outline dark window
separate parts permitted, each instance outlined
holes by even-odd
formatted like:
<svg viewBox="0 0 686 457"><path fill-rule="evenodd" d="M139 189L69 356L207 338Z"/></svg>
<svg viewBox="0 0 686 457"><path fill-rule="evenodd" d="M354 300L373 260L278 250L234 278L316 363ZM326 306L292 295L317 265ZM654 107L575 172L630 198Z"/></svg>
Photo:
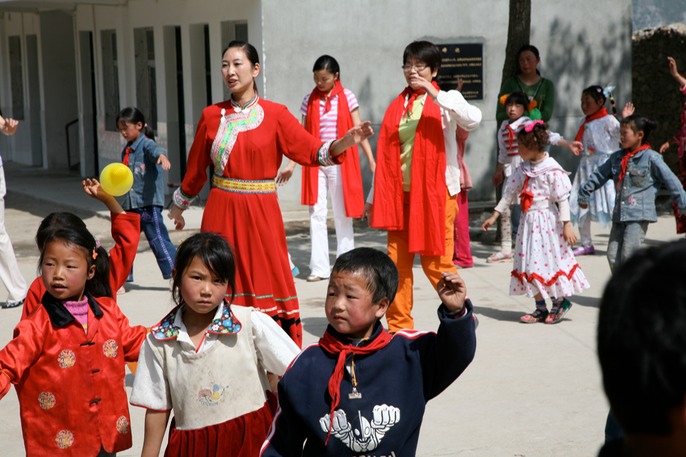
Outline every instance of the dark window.
<svg viewBox="0 0 686 457"><path fill-rule="evenodd" d="M24 106L23 73L23 69L21 47L21 40L19 36L9 36L10 68L10 75L12 107L12 113L5 113L9 117L19 120L24 120Z"/></svg>
<svg viewBox="0 0 686 457"><path fill-rule="evenodd" d="M118 65L116 34L115 30L102 30L101 35L103 74L104 97L105 119L105 129L109 131L117 131L116 117L120 110L119 94Z"/></svg>

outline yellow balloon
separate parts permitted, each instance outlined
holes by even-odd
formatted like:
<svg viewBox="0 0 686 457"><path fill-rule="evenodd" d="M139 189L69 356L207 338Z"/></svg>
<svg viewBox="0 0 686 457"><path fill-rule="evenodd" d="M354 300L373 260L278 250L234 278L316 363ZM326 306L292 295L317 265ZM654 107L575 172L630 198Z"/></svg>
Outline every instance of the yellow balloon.
<svg viewBox="0 0 686 457"><path fill-rule="evenodd" d="M133 175L129 167L121 163L111 163L102 170L100 176L100 183L103 189L112 196L121 196L129 192L133 184Z"/></svg>

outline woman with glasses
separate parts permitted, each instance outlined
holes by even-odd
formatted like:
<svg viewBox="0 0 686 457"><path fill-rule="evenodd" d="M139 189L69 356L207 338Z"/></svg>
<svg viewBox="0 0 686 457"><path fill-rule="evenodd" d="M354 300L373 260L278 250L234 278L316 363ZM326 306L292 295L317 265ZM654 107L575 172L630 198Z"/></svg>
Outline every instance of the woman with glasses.
<svg viewBox="0 0 686 457"><path fill-rule="evenodd" d="M479 126L482 116L480 110L466 101L460 92L454 90L442 91L435 81L442 61L438 47L428 41L415 41L404 49L402 70L408 85L391 103L385 113L377 146L375 180L367 202L371 218L371 226L388 230L388 253L398 268L400 281L397 295L386 315L390 332L414 327L411 313L413 302L412 290L413 284L412 267L416 253L420 255L423 270L434 287L442 277L442 272L457 272L452 260L454 243L453 232L457 210L456 195L461 191L456 138L457 125L470 132Z"/></svg>

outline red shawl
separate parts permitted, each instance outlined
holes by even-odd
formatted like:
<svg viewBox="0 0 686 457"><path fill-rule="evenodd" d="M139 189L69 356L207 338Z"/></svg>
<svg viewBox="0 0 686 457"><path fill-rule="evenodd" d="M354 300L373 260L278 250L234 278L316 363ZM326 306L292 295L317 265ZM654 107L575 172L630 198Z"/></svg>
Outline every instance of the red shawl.
<svg viewBox="0 0 686 457"><path fill-rule="evenodd" d="M316 137L320 137L320 100L325 98L325 113L331 109L331 101L334 97L338 97L337 121L337 137L341 138L353 125L347 98L344 93L344 89L339 80L336 80L334 88L328 95L315 87L309 97L305 122L305 129ZM358 218L362 216L364 208L364 200L361 173L357 145L347 149L347 157L341 165L342 179L346 216ZM302 181L301 204L311 206L316 204L318 196L318 166L302 166Z"/></svg>
<svg viewBox="0 0 686 457"><path fill-rule="evenodd" d="M412 155L409 227L409 251L425 255L444 255L446 248L445 240L446 166L446 154L443 133L440 106L428 95L424 104L423 111L416 130ZM377 165L374 184L374 197L371 227L389 230L404 230L403 199L403 181L401 172L400 153L399 124L406 110L404 104L407 96L418 95L408 87L389 105L384 116L377 145ZM434 81L434 87L439 88Z"/></svg>
<svg viewBox="0 0 686 457"><path fill-rule="evenodd" d="M337 362L328 384L328 392L331 398L330 419L329 429L325 443L328 441L332 428L334 411L340 400L340 386L345 370L345 361L348 355L353 354L369 354L378 351L390 343L392 336L383 328L378 336L364 346L354 346L351 344L344 344L327 331L319 341L319 345L327 352L337 356Z"/></svg>
<svg viewBox="0 0 686 457"><path fill-rule="evenodd" d="M605 107L603 107L592 115L586 116L577 133L575 139L577 141L581 141L584 133L586 124L592 121L610 115Z"/></svg>

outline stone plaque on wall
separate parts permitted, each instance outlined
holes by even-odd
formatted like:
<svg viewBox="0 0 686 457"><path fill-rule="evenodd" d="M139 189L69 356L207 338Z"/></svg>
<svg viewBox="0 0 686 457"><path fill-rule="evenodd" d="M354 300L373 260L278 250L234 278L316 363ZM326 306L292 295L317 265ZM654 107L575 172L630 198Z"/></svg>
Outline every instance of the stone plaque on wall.
<svg viewBox="0 0 686 457"><path fill-rule="evenodd" d="M463 96L468 100L483 100L483 44L479 43L469 43L467 44L439 44L438 46L442 55L442 61L440 70L437 79L438 83L442 90L454 90L457 86L458 78L461 78L464 82L462 89Z"/></svg>

